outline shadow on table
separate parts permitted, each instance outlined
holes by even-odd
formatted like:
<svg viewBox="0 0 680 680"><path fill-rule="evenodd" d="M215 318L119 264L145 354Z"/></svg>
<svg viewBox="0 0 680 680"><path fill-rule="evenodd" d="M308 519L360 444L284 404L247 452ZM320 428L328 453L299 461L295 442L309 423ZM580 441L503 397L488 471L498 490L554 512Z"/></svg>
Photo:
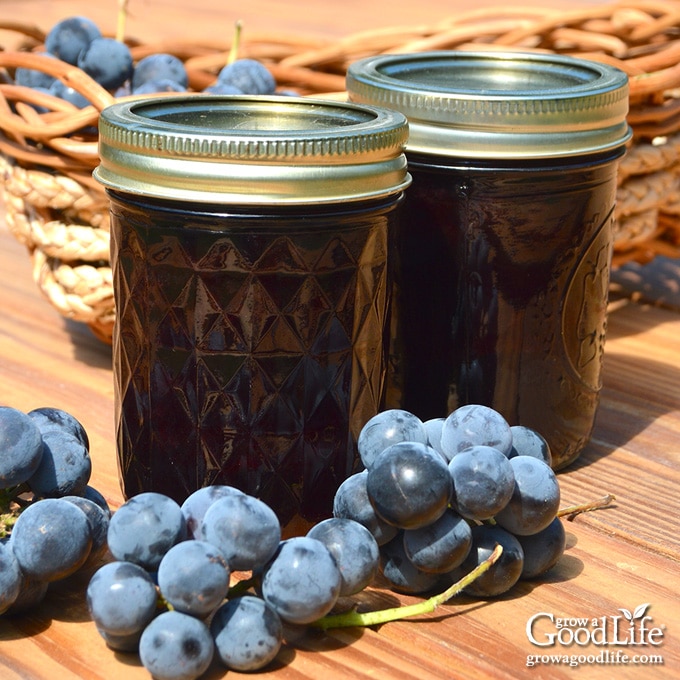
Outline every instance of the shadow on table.
<svg viewBox="0 0 680 680"><path fill-rule="evenodd" d="M64 318L65 327L71 339L74 358L79 361L96 368L112 370L112 346L96 337L87 325Z"/></svg>

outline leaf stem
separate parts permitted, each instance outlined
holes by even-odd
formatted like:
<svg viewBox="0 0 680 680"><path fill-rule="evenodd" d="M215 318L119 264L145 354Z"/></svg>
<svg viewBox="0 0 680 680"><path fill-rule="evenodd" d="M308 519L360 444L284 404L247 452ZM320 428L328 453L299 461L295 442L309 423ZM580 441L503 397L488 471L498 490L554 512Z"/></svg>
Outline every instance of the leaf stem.
<svg viewBox="0 0 680 680"><path fill-rule="evenodd" d="M235 23L234 35L229 53L227 59L227 66L237 60L240 48L242 28L242 21L238 19Z"/></svg>
<svg viewBox="0 0 680 680"><path fill-rule="evenodd" d="M432 612L439 606L445 603L460 592L487 571L500 558L503 549L501 545L496 545L495 549L487 559L466 575L443 592L419 603L369 612L358 612L354 610L340 614L326 616L312 623L310 626L324 630L332 628L361 626L366 627Z"/></svg>
<svg viewBox="0 0 680 680"><path fill-rule="evenodd" d="M127 14L127 9L129 0L118 0L117 24L116 35L116 39L120 42L124 42L125 37Z"/></svg>

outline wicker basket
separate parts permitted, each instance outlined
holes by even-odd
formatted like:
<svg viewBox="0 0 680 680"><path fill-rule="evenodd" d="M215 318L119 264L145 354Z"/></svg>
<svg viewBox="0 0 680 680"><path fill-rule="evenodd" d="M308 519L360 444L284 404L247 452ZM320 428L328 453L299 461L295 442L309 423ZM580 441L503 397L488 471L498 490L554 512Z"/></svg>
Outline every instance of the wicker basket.
<svg viewBox="0 0 680 680"><path fill-rule="evenodd" d="M343 97L345 72L351 61L374 54L416 52L437 49L531 49L568 54L613 64L630 76L630 123L635 133L619 171L614 268L628 261L647 262L659 254L680 258L680 2L639 0L570 11L526 8L492 8L461 14L434 25L390 28L353 34L338 40L321 40L295 36L252 35L241 43L240 56L261 59L270 69L280 86L304 94ZM115 318L108 244L108 203L102 188L90 176L98 162L96 127L99 111L116 100L77 68L39 54L45 36L34 28L0 23L0 28L15 30L25 35L26 49L0 53L0 159L7 224L14 235L29 249L37 284L60 314L88 324L99 338L110 343ZM135 60L157 51L171 52L185 61L192 90L203 90L228 58L229 45L139 44L129 41ZM66 103L13 84L11 76L17 67L36 68L52 74L88 97L93 106L80 110ZM38 114L35 104L49 109Z"/></svg>

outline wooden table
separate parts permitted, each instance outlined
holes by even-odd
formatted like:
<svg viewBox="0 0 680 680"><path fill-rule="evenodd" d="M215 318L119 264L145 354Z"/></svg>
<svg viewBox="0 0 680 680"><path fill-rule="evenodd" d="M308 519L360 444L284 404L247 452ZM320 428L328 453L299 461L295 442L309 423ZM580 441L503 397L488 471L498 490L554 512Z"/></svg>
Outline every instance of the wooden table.
<svg viewBox="0 0 680 680"><path fill-rule="evenodd" d="M542 582L521 584L506 597L485 603L460 598L429 615L372 629L351 629L301 635L288 641L277 662L263 675L286 679L320 679L375 678L379 680L479 678L676 678L680 672L680 573L680 313L638 304L624 299L611 308L602 401L592 441L577 463L559 475L564 505L578 503L613 493L617 499L612 508L580 515L567 524L568 548L560 564ZM47 405L62 407L80 419L90 435L94 469L92 481L115 509L122 501L116 469L113 429L113 395L110 348L94 338L88 329L62 319L40 294L31 278L29 258L0 222L0 402L24 410ZM88 619L83 593L88 573L55 586L39 609L17 619L0 618L0 679L5 680L141 679L149 677L135 656L116 654L107 648ZM347 2L342 9L333 3L269 2L247 2L248 21L270 30L277 22L282 30L308 29L331 35L370 26L437 20L465 3L428 0L419 3ZM658 628L657 645L562 644L578 624L572 622L556 645L540 648L527 637L527 624L537 613L564 619L604 619L609 629L619 616L619 642L628 638L629 627L621 612L648 603L646 628ZM32 21L46 27L57 17L77 13L103 15L103 7L94 3L5 0L0 7L6 18ZM140 2L132 5L136 34L186 30L176 22L189 2ZM192 4L187 16L190 26L202 26L215 33L211 17L223 3L206 0ZM364 595L367 605L382 607L415 600L378 589ZM564 658L599 655L610 663L585 662L579 669L565 665ZM529 655L557 655L563 659L526 668ZM543 615L534 628L538 638L558 628ZM635 655L658 656L664 663L643 665L631 663ZM216 667L207 674L210 679L225 675Z"/></svg>

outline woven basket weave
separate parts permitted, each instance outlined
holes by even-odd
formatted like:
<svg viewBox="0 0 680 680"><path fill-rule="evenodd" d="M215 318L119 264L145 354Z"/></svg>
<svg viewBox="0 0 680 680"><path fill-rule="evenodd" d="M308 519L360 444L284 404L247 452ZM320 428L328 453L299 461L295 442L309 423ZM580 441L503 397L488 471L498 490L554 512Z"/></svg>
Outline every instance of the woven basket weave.
<svg viewBox="0 0 680 680"><path fill-rule="evenodd" d="M527 49L563 53L616 65L630 77L630 123L635 134L620 167L615 229L614 268L628 261L647 262L659 254L680 258L680 2L639 0L570 11L501 7L463 13L433 25L388 28L353 34L338 40L322 40L296 36L250 34L241 44L240 56L260 59L269 67L280 87L304 93L344 98L344 78L348 65L356 59L380 53L400 53L447 49ZM0 23L0 27L24 34L27 48L0 53L0 168L7 223L14 236L28 247L37 284L61 315L86 323L104 342L110 342L115 314L109 258L108 202L103 190L90 176L98 162L96 128L99 111L116 100L76 67L40 55L44 35L34 28ZM191 89L199 91L214 81L217 72L226 61L230 45L160 44L147 45L129 42L135 59L160 51L173 53L186 63ZM80 110L66 103L13 84L12 75L17 67L37 68L61 79L87 97L92 105ZM38 114L36 105L45 106L49 111Z"/></svg>

